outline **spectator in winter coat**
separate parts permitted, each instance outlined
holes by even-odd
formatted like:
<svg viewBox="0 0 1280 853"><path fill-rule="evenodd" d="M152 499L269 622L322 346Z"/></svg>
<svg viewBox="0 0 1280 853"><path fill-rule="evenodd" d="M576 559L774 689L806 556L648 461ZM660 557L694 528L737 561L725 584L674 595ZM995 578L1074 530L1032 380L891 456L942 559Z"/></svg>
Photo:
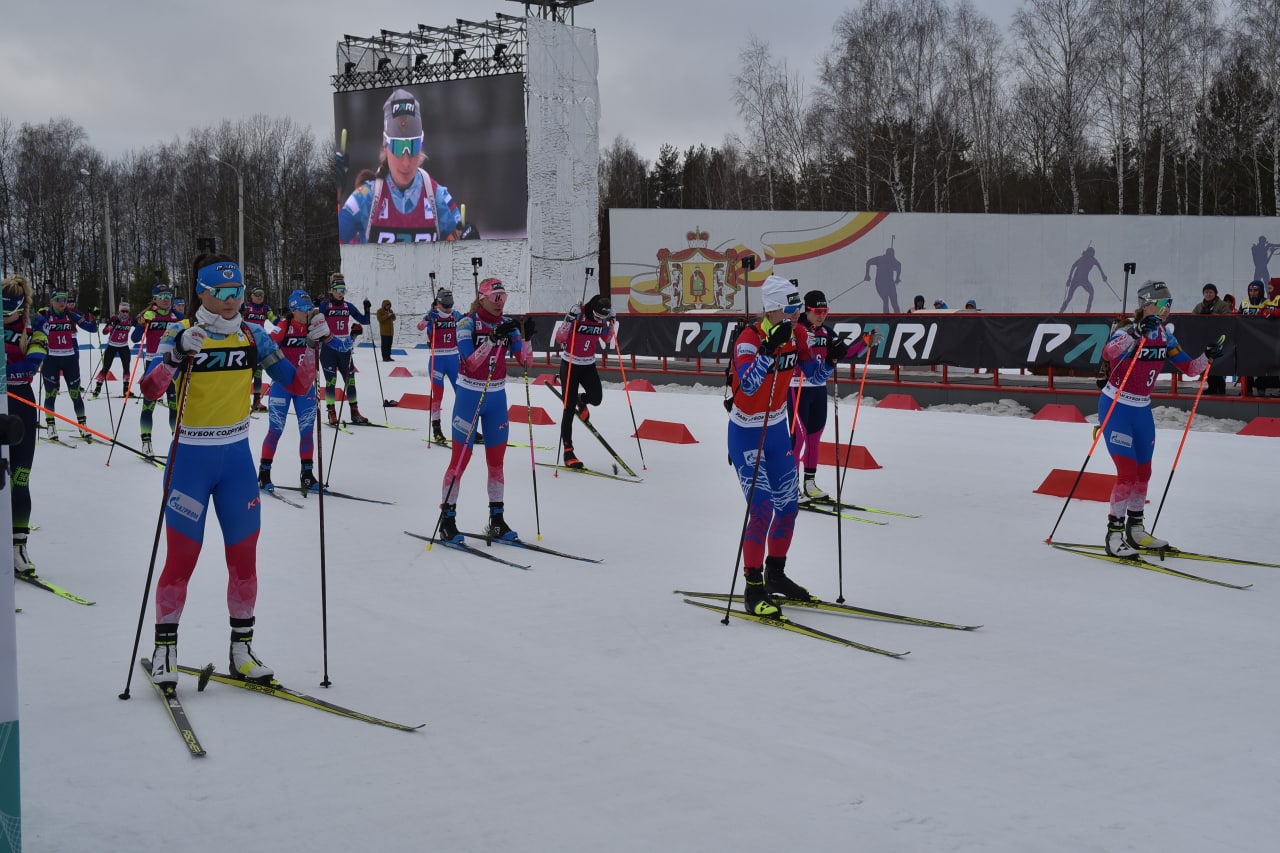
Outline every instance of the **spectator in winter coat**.
<svg viewBox="0 0 1280 853"><path fill-rule="evenodd" d="M1227 314L1232 312L1232 306L1218 297L1218 291L1214 283L1206 283L1202 289L1203 301L1193 307L1192 314Z"/></svg>
<svg viewBox="0 0 1280 853"><path fill-rule="evenodd" d="M391 353L396 315L392 308L391 300L384 300L376 313L379 326L382 362L394 362Z"/></svg>
<svg viewBox="0 0 1280 853"><path fill-rule="evenodd" d="M1195 314L1231 314L1231 306L1218 297L1217 287L1212 283L1206 283L1202 289L1203 302L1195 304L1191 312ZM1224 395L1226 391L1226 376L1210 376L1206 380L1205 393L1211 395Z"/></svg>

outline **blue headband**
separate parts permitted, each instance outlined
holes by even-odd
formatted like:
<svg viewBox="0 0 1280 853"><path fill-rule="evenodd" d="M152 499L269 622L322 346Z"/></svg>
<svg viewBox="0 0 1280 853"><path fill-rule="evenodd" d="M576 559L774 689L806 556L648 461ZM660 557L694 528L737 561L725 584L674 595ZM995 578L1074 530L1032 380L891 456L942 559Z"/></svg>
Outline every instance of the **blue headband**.
<svg viewBox="0 0 1280 853"><path fill-rule="evenodd" d="M243 281L240 269L235 262L229 261L225 262L218 262L201 268L197 273L197 292L202 292L209 289L237 284L242 285Z"/></svg>

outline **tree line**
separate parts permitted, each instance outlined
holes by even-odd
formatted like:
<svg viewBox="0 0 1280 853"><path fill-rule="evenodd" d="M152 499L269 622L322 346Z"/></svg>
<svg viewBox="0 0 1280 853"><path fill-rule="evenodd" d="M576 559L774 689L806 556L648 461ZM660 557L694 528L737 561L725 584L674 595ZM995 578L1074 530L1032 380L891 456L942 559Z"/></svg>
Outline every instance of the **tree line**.
<svg viewBox="0 0 1280 853"><path fill-rule="evenodd" d="M617 138L601 153L601 207L1028 213L1278 215L1280 196L1280 0L1023 0L1007 35L970 0L863 0L835 18L832 45L819 59L811 86L761 38L749 41L732 86L745 133L727 136L718 148L664 146L651 164L625 138Z"/></svg>
<svg viewBox="0 0 1280 853"><path fill-rule="evenodd" d="M619 136L599 152L601 267L608 268L608 209L634 208L1224 215L1279 215L1280 207L1280 0L1024 0L1006 34L970 0L859 0L831 22L832 44L817 61L812 85L758 37L749 42L731 84L743 131L726 133L719 147L663 145L653 163L640 156L632 142ZM219 250L237 255L237 181L229 163L244 176L245 273L279 302L295 285L317 290L341 263L336 234L334 162L330 145L286 118L257 117L191 131L187 137L108 160L90 145L86 132L69 117L18 126L0 114L0 253L5 271L29 271L39 294L59 285L78 291L82 307L103 303L106 279L106 223L110 220L112 273L118 294L144 305L157 277L181 276L199 241L213 237Z"/></svg>
<svg viewBox="0 0 1280 853"><path fill-rule="evenodd" d="M190 258L210 238L217 250L238 257L239 192L236 169L243 178L245 275L250 284L262 284L277 305L298 285L319 291L340 263L336 225L336 196L333 152L317 142L314 133L285 118L258 117L191 131L188 137L109 159L91 146L84 128L64 117L18 126L0 114L0 251L6 272L20 271L28 275L41 298L57 287L77 293L80 308L115 309L107 304L107 231L109 223L113 282L117 300L127 298L136 309L148 303L154 282L177 280L185 289Z"/></svg>

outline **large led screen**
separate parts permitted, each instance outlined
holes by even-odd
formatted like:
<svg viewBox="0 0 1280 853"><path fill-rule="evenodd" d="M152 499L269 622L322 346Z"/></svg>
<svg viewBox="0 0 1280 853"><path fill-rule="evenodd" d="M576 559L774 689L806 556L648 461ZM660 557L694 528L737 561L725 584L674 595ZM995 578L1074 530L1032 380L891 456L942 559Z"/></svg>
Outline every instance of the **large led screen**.
<svg viewBox="0 0 1280 853"><path fill-rule="evenodd" d="M465 239L507 239L527 237L526 141L523 76L519 74L504 75L339 93L335 93L335 146L338 156L339 239L344 243L389 243Z"/></svg>

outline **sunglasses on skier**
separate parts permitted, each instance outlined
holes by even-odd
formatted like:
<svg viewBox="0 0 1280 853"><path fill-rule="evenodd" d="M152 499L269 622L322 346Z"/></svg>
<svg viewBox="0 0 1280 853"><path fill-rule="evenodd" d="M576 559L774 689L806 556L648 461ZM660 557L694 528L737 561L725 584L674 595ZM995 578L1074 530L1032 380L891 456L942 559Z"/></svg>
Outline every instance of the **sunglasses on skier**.
<svg viewBox="0 0 1280 853"><path fill-rule="evenodd" d="M1162 311L1171 308L1172 302L1172 298L1161 298L1159 299L1148 300L1147 304L1154 305L1157 309Z"/></svg>
<svg viewBox="0 0 1280 853"><path fill-rule="evenodd" d="M223 301L242 298L244 293L244 286L240 284L223 285L212 287L206 287L203 291L211 294L217 300Z"/></svg>
<svg viewBox="0 0 1280 853"><path fill-rule="evenodd" d="M423 139L421 135L408 138L397 138L389 137L384 134L384 143L393 157L400 157L408 155L417 155L422 151Z"/></svg>

